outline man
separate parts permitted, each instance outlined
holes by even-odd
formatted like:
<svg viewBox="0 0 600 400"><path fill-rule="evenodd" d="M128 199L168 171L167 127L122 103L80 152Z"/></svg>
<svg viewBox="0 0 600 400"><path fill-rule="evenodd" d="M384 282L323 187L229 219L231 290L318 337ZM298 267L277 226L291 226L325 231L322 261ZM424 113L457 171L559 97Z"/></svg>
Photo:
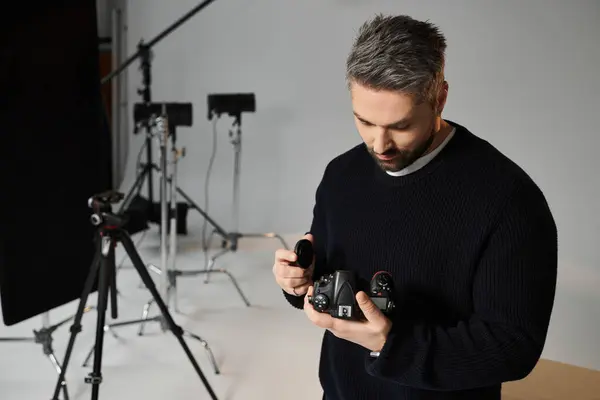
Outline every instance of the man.
<svg viewBox="0 0 600 400"><path fill-rule="evenodd" d="M441 118L449 89L444 77L445 39L435 26L403 16L378 16L362 26L347 60L347 73L356 127L364 142L329 162L317 191L312 226L306 237L314 243L315 263L307 271L292 265L296 258L292 251L277 250L273 272L289 303L304 310L310 322L325 329L319 375L326 400L477 399L501 399L501 383L526 377L537 363L543 349L554 300L557 269L557 228L543 194L525 172L496 149L459 124ZM366 317L364 322L347 321L316 312L306 299L312 292L312 285L321 275L341 269L354 271L361 278L369 281L376 271L385 270L392 274L396 289L396 313L387 318L362 291L355 296Z"/></svg>

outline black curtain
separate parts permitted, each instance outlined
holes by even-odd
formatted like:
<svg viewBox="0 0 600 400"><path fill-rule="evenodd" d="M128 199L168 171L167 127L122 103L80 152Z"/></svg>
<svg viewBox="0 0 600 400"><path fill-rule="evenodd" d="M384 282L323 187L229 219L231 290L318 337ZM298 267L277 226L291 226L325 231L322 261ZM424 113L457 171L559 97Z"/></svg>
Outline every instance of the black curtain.
<svg viewBox="0 0 600 400"><path fill-rule="evenodd" d="M14 324L79 298L95 251L88 198L94 194L109 189L111 184L111 154L110 133L101 96L96 11L96 2L91 0L45 2L23 2L7 11L0 32L0 296L5 325Z"/></svg>

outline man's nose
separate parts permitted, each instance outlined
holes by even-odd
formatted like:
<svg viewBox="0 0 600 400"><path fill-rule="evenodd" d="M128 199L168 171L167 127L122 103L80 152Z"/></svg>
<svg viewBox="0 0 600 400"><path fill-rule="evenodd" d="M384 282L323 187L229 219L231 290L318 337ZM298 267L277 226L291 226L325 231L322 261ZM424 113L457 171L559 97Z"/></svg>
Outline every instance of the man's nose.
<svg viewBox="0 0 600 400"><path fill-rule="evenodd" d="M391 147L391 139L388 130L384 128L376 128L375 130L373 142L373 151L379 154L383 154L386 151Z"/></svg>

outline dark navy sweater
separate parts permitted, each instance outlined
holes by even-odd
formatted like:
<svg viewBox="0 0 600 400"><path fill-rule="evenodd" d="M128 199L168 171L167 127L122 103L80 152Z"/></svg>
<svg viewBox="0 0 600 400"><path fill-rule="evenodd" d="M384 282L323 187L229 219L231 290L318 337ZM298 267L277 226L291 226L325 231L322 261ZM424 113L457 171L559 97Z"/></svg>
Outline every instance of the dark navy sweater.
<svg viewBox="0 0 600 400"><path fill-rule="evenodd" d="M337 269L354 270L361 278L369 280L376 271L385 270L392 274L396 285L397 305L392 330L378 359L371 358L367 349L325 332L321 352L319 377L328 400L500 399L501 383L524 378L537 363L544 345L554 300L557 271L557 229L543 193L524 171L490 144L459 125L448 121L457 128L454 136L439 154L424 167L406 176L390 176L380 169L362 144L329 162L317 191L311 232L314 236L316 256L314 279ZM302 309L304 299L283 293L292 306Z"/></svg>

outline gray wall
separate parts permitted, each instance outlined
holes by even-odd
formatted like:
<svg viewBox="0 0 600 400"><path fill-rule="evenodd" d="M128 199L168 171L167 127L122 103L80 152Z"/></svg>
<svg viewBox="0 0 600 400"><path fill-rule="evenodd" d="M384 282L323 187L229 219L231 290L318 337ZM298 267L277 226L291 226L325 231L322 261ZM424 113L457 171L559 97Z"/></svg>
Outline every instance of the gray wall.
<svg viewBox="0 0 600 400"><path fill-rule="evenodd" d="M600 344L600 265L600 224L597 216L600 187L597 176L599 169L597 116L600 111L598 68L600 64L600 2L592 1L529 0L522 1L448 1L257 0L218 0L154 48L153 100L194 102L194 128L180 130L180 142L187 147L188 155L180 164L180 185L202 205L204 197L204 179L212 146L212 128L206 117L206 94L216 92L256 92L258 111L244 117L241 225L243 231L305 232L310 223L314 192L327 161L360 141L353 124L349 100L344 81L344 60L357 27L375 12L408 14L438 23L449 40L447 74L451 90L445 116L463 124L501 149L526 169L544 190L558 222L560 237L560 286L545 357L600 368L600 355L591 347ZM129 1L128 42L134 45L141 38L150 39L195 5L196 1L133 0ZM218 150L210 186L210 214L227 228L231 222L233 152L226 133L231 121L225 118L218 125ZM133 180L133 165L143 137L133 136L125 187ZM139 99L135 91L141 81L137 66L129 70L130 105ZM192 215L190 225L202 223L199 216Z"/></svg>

